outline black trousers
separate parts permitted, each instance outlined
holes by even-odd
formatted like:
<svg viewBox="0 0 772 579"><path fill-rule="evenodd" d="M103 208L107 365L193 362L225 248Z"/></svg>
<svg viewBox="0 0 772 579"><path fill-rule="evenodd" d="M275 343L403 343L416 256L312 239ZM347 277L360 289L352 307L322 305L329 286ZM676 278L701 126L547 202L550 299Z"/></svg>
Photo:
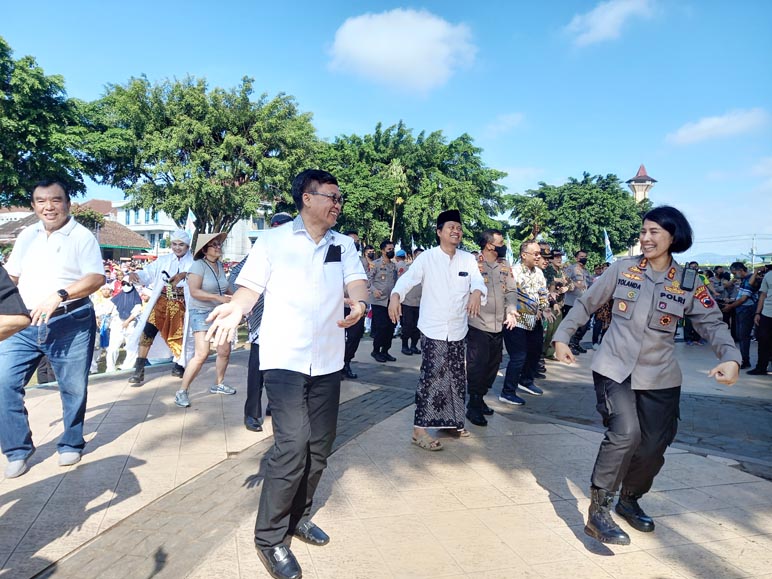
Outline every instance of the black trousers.
<svg viewBox="0 0 772 579"><path fill-rule="evenodd" d="M679 415L680 387L657 390L632 390L630 376L621 384L594 371L597 408L607 429L596 459L591 480L594 487L615 492L621 487L632 494L642 495L649 491L656 476L664 464L664 455L667 448L673 441L676 435Z"/></svg>
<svg viewBox="0 0 772 579"><path fill-rule="evenodd" d="M344 363L347 364L354 358L365 331L365 316L362 316L358 322L345 330L345 346ZM350 308L346 307L344 310L344 317L350 314Z"/></svg>
<svg viewBox="0 0 772 579"><path fill-rule="evenodd" d="M262 420L262 406L261 402L263 387L263 377L260 371L259 358L259 345L256 343L251 343L250 352L248 363L247 390L247 397L244 409L244 414L253 418Z"/></svg>
<svg viewBox="0 0 772 579"><path fill-rule="evenodd" d="M504 383L502 389L502 394L515 394L518 384L529 385L533 383L541 354L543 338L543 328L540 321L538 322L532 331L517 327L511 330L504 328L503 333L504 344L509 357L509 361L506 370Z"/></svg>
<svg viewBox="0 0 772 579"><path fill-rule="evenodd" d="M402 347L407 347L411 346L416 347L420 339L420 332L417 326L419 315L419 307L402 305L401 328Z"/></svg>
<svg viewBox="0 0 772 579"><path fill-rule="evenodd" d="M575 346L580 344L582 339L590 327L590 319L588 322L582 326L577 329L575 333L570 340L570 344ZM563 305L562 308L562 315L564 319L573 306Z"/></svg>
<svg viewBox="0 0 772 579"><path fill-rule="evenodd" d="M396 324L393 323L389 317L387 306L371 305L372 315L371 333L373 340L373 351L383 353L388 352L391 346L394 332Z"/></svg>
<svg viewBox="0 0 772 579"><path fill-rule="evenodd" d="M335 438L339 404L341 375L340 371L320 376L311 376L287 370L267 370L263 372L265 386L271 407L274 438L274 446L266 465L255 528L255 543L258 548L269 548L277 545L303 521L310 517L314 494L326 465Z"/></svg>
<svg viewBox="0 0 772 579"><path fill-rule="evenodd" d="M756 368L766 372L769 361L772 356L772 317L761 315L759 323L756 330L756 334L758 342L758 358Z"/></svg>
<svg viewBox="0 0 772 579"><path fill-rule="evenodd" d="M470 397L476 395L483 396L488 392L496 378L502 359L503 332L488 332L469 326L466 338L467 384L467 390Z"/></svg>

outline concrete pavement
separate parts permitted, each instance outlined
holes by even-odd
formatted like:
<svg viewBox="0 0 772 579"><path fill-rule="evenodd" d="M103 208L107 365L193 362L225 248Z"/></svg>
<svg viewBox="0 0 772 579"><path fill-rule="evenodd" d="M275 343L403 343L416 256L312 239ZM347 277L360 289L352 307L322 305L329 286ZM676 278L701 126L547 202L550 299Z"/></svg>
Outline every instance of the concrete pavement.
<svg viewBox="0 0 772 579"><path fill-rule="evenodd" d="M667 464L643 505L657 520L657 531L646 536L631 530L633 544L628 547L603 546L582 535L587 504L587 483L600 436L586 393L591 354L580 357L578 368L550 365L543 398L528 397L525 408L504 407L489 397L497 412L487 428L472 427L471 439L443 439L444 451L430 454L408 443L418 358L399 356L395 364L356 363L361 379L345 383L336 450L321 484L316 520L334 539L324 549L293 543L306 577L688 577L763 577L772 567L772 484L739 469L731 458L702 456L683 447L669 450ZM233 398L207 394L214 367L209 362L194 385L191 409L175 408L171 397L178 382L164 369L152 369L143 388L128 388L125 374L92 381L87 421L89 442L81 464L66 468L56 466L55 447L61 413L57 391L46 387L28 392L27 400L37 448L30 472L17 479L0 481L0 577L267 577L252 548L251 533L260 487L260 463L271 444L269 420L263 433L250 433L241 426L247 355L235 353L227 377L240 391ZM739 403L769 405L769 377L760 377L718 395L705 379L688 386L691 364L698 370L705 364L701 352L684 349L685 397L693 396L717 417L750 411ZM769 442L769 418L747 413L742 436L760 448ZM682 433L697 432L700 420L682 421ZM708 456L715 453L690 445L688 449ZM364 343L358 359L370 360Z"/></svg>

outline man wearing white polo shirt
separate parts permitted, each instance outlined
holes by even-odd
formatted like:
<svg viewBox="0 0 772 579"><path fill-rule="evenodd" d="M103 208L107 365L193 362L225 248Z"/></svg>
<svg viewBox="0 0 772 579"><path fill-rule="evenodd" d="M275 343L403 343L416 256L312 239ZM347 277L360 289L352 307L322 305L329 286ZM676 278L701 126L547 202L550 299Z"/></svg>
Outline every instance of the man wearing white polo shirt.
<svg viewBox="0 0 772 579"><path fill-rule="evenodd" d="M292 196L300 215L291 224L265 232L256 242L236 281L239 287L229 303L217 307L208 318L213 324L207 335L216 345L230 340L242 319L252 308L260 295L264 295L264 311L260 331L260 367L272 412L274 446L266 468L255 529L255 543L261 560L274 578L296 579L301 576L300 566L283 540L290 534L311 545L325 545L330 538L309 519L313 497L335 439L345 344L345 328L353 326L366 312L368 294L365 274L352 238L331 230L342 210L343 200L335 177L325 171L305 170L292 181ZM344 305L350 307L350 313L343 319ZM350 297L344 299L344 287Z"/></svg>
<svg viewBox="0 0 772 579"><path fill-rule="evenodd" d="M63 185L55 181L43 181L37 185L32 194L32 207L40 221L22 231L17 240L6 267L8 274L17 285L21 296L30 311L31 326L0 343L0 357L3 361L4 371L0 373L0 445L9 462L5 472L6 479L20 476L28 470L28 459L35 451L24 401L24 388L41 358L47 356L56 375L63 409L62 420L64 431L57 444L60 466L69 466L79 462L84 445L83 426L86 407L88 375L95 342L96 324L94 310L89 296L105 283L104 268L98 244L94 235L70 216L70 198Z"/></svg>

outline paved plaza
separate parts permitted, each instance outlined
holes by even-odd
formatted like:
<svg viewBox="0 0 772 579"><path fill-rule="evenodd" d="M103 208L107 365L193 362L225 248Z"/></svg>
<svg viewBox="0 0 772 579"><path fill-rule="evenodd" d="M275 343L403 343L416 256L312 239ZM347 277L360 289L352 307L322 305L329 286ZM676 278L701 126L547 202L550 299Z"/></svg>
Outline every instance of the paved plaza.
<svg viewBox="0 0 772 579"><path fill-rule="evenodd" d="M395 364L369 363L368 344L363 342L355 368L360 380L344 382L336 448L320 486L315 520L333 539L321 549L295 541L292 545L307 578L443 577L448 578L593 578L772 577L772 483L763 478L772 466L772 377L743 377L734 388L723 388L704 376L713 360L708 348L677 346L685 376L679 442L668 451L666 466L642 505L656 519L657 531L647 535L629 529L631 546L604 546L583 535L590 472L601 436L588 369L592 353L581 356L576 368L549 363L544 398L527 397L526 407L503 406L491 395L488 403L497 410L487 429L468 425L473 435L465 440L443 437L444 451L429 453L409 444L418 357L399 356ZM246 578L269 577L254 553L252 528L261 485L261 461L272 444L270 418L263 433L247 432L242 425L247 352L234 352L226 380L240 391L228 398L207 393L215 369L209 361L191 390L191 409L176 408L172 399L179 381L169 375L167 367L150 368L143 388L129 388L125 374L92 378L87 419L88 445L80 465L58 468L55 444L61 430L58 391L48 386L28 390L27 403L37 447L29 472L16 480L0 480L0 578Z"/></svg>

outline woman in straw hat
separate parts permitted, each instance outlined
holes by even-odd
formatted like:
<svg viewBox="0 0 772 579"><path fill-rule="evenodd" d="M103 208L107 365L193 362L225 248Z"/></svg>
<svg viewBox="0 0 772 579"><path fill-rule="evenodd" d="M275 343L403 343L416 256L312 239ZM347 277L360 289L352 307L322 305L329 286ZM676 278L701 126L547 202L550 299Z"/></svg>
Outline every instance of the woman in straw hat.
<svg viewBox="0 0 772 579"><path fill-rule="evenodd" d="M189 270L187 280L190 297L188 308L190 328L194 335L195 347L195 354L185 367L181 388L175 394L175 404L181 407L190 407L188 392L190 385L198 374L210 351L210 344L204 337L210 325L206 322L206 318L216 306L230 301L231 294L222 262L222 246L227 234L222 232L211 234L199 234L194 252L194 261ZM233 395L237 391L224 383L224 377L230 359L231 346L229 342L217 347L216 370L216 383L208 390L214 394Z"/></svg>

